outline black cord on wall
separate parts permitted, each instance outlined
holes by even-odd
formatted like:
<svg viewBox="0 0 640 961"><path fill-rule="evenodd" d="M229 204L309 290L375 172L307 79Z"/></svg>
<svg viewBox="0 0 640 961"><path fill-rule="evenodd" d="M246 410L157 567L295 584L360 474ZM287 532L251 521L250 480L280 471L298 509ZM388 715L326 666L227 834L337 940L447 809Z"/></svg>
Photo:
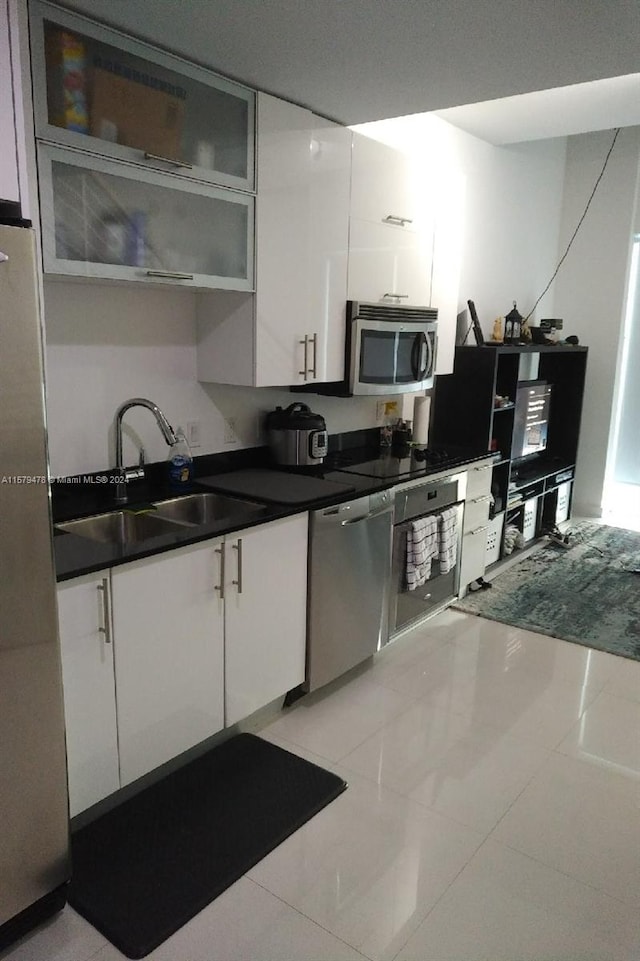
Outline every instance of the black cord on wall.
<svg viewBox="0 0 640 961"><path fill-rule="evenodd" d="M614 134L612 141L606 156L601 170L596 180L590 196L583 212L564 252L553 273L548 283L523 321L528 321L541 300L548 290L557 275L562 264L566 258L588 211L607 166L621 128L616 128Z"/></svg>

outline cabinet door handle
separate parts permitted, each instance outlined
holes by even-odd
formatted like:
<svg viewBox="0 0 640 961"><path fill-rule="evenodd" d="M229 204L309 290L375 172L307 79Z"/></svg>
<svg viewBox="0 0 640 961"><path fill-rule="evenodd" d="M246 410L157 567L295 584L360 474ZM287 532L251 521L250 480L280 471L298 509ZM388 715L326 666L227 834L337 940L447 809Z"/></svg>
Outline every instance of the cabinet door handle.
<svg viewBox="0 0 640 961"><path fill-rule="evenodd" d="M311 374L314 379L317 377L317 358L318 338L318 334L314 333L311 339L313 346L313 365L310 371Z"/></svg>
<svg viewBox="0 0 640 961"><path fill-rule="evenodd" d="M487 466L479 467L475 467L472 469L476 472L481 472L486 471L491 469L492 465L485 465Z"/></svg>
<svg viewBox="0 0 640 961"><path fill-rule="evenodd" d="M491 502L491 495L484 495L468 501L469 504L475 504L483 502Z"/></svg>
<svg viewBox="0 0 640 961"><path fill-rule="evenodd" d="M239 538L236 544L232 545L233 549L237 551L237 580L233 580L232 583L237 586L237 593L242 594L243 590L242 579L243 575L242 568L242 538Z"/></svg>
<svg viewBox="0 0 640 961"><path fill-rule="evenodd" d="M220 599L224 599L225 593L225 542L222 542L220 548L214 548L215 553L220 555L220 585L214 585L214 590L220 593Z"/></svg>
<svg viewBox="0 0 640 961"><path fill-rule="evenodd" d="M388 215L382 219L384 223L386 223L403 226L413 223L413 219L395 215Z"/></svg>
<svg viewBox="0 0 640 961"><path fill-rule="evenodd" d="M383 294L383 298L402 299L408 299L410 295L404 294L387 292Z"/></svg>
<svg viewBox="0 0 640 961"><path fill-rule="evenodd" d="M186 280L194 280L194 275L190 273L185 273L172 271L158 270L152 270L150 269L146 271L146 275L152 277L158 277L175 279Z"/></svg>
<svg viewBox="0 0 640 961"><path fill-rule="evenodd" d="M159 155L149 152L144 152L144 158L148 160L166 163L178 168L191 169L194 167L191 163L180 160Z"/></svg>
<svg viewBox="0 0 640 961"><path fill-rule="evenodd" d="M474 536L487 531L488 529L488 525L483 526L467 533L465 536Z"/></svg>
<svg viewBox="0 0 640 961"><path fill-rule="evenodd" d="M112 639L111 636L111 627L109 613L109 578L103 578L101 584L97 585L97 591L101 594L102 600L102 625L98 626L98 631L104 635L105 644L110 644Z"/></svg>
<svg viewBox="0 0 640 961"><path fill-rule="evenodd" d="M308 367L308 351L309 337L305 333L304 339L299 341L299 344L303 345L304 349L303 370L299 370L299 375L303 376L304 380L307 381Z"/></svg>

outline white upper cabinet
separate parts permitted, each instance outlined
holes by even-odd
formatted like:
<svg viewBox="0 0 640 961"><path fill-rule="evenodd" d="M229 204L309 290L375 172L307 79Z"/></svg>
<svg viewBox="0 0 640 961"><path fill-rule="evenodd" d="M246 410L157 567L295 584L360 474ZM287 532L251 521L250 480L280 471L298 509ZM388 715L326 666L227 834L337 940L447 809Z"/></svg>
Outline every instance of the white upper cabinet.
<svg viewBox="0 0 640 961"><path fill-rule="evenodd" d="M421 182L415 165L407 155L396 149L361 134L353 134L351 216L357 219L428 232L432 231L432 219L429 206L425 201L425 189L427 185Z"/></svg>
<svg viewBox="0 0 640 961"><path fill-rule="evenodd" d="M351 195L348 282L348 299L414 306L439 306L432 300L432 265L434 234L434 220L432 188L429 178L421 174L419 164L400 151L360 134L354 134Z"/></svg>
<svg viewBox="0 0 640 961"><path fill-rule="evenodd" d="M13 93L13 79L11 69L9 23L7 0L0 0L0 131L2 131L2 148L0 152L0 201L19 202L20 198L19 190L16 135Z"/></svg>
<svg viewBox="0 0 640 961"><path fill-rule="evenodd" d="M430 306L432 302L431 283L431 248L417 232L388 227L383 224L353 219L351 223L349 265L349 299L353 300L422 306Z"/></svg>
<svg viewBox="0 0 640 961"><path fill-rule="evenodd" d="M256 218L256 295L251 301L235 296L203 295L198 306L198 375L200 380L254 386L284 386L335 380L343 377L351 149L351 131L321 119L304 109L265 94L259 94L257 108L258 152Z"/></svg>
<svg viewBox="0 0 640 961"><path fill-rule="evenodd" d="M273 97L258 94L258 188L256 222L256 386L292 385L340 379L343 364L351 149L351 131L321 119L306 110Z"/></svg>
<svg viewBox="0 0 640 961"><path fill-rule="evenodd" d="M32 53L36 99L36 133L39 138L163 171L237 189L254 190L254 92L184 60L54 6L34 3L32 7Z"/></svg>

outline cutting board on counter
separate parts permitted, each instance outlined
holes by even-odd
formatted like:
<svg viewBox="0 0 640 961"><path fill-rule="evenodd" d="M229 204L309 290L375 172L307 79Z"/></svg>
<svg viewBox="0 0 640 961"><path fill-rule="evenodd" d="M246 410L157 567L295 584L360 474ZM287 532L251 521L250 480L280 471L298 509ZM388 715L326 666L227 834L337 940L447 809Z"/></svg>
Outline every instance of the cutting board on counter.
<svg viewBox="0 0 640 961"><path fill-rule="evenodd" d="M355 490L354 486L305 475L257 468L240 470L198 479L198 483L218 491L254 499L268 503L293 504L300 504L332 497L339 497Z"/></svg>

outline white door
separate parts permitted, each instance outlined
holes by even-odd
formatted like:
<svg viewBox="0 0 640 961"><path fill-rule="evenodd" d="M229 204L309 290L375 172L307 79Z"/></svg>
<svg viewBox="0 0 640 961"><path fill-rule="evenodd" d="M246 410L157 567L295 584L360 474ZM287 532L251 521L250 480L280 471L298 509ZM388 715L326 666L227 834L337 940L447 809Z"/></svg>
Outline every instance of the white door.
<svg viewBox="0 0 640 961"><path fill-rule="evenodd" d="M223 728L223 618L220 594L220 541L209 541L204 545L197 545L116 568L112 573L116 687L118 703L118 727L122 785L129 783Z"/></svg>
<svg viewBox="0 0 640 961"><path fill-rule="evenodd" d="M308 515L302 514L247 530L226 539L227 575L225 594L225 720L227 726L236 723L303 682L305 673Z"/></svg>
<svg viewBox="0 0 640 961"><path fill-rule="evenodd" d="M272 386L304 383L304 336L309 333L308 299L309 287L310 189L310 152L312 116L309 111L268 95L258 94L256 236L256 386Z"/></svg>
<svg viewBox="0 0 640 961"><path fill-rule="evenodd" d="M69 785L70 812L72 817L120 788L113 655L109 603L109 571L83 577L59 584L57 592L63 679Z"/></svg>
<svg viewBox="0 0 640 961"><path fill-rule="evenodd" d="M317 337L313 367L307 378L318 381L336 381L344 378L344 364L349 226L349 208L351 173L351 146L352 134L349 129L314 116L314 127L311 145L311 205L310 270L308 322L311 334Z"/></svg>
<svg viewBox="0 0 640 961"><path fill-rule="evenodd" d="M348 278L348 299L385 303L420 306L429 306L431 302L431 241L419 233L401 228L352 218L350 232Z"/></svg>

